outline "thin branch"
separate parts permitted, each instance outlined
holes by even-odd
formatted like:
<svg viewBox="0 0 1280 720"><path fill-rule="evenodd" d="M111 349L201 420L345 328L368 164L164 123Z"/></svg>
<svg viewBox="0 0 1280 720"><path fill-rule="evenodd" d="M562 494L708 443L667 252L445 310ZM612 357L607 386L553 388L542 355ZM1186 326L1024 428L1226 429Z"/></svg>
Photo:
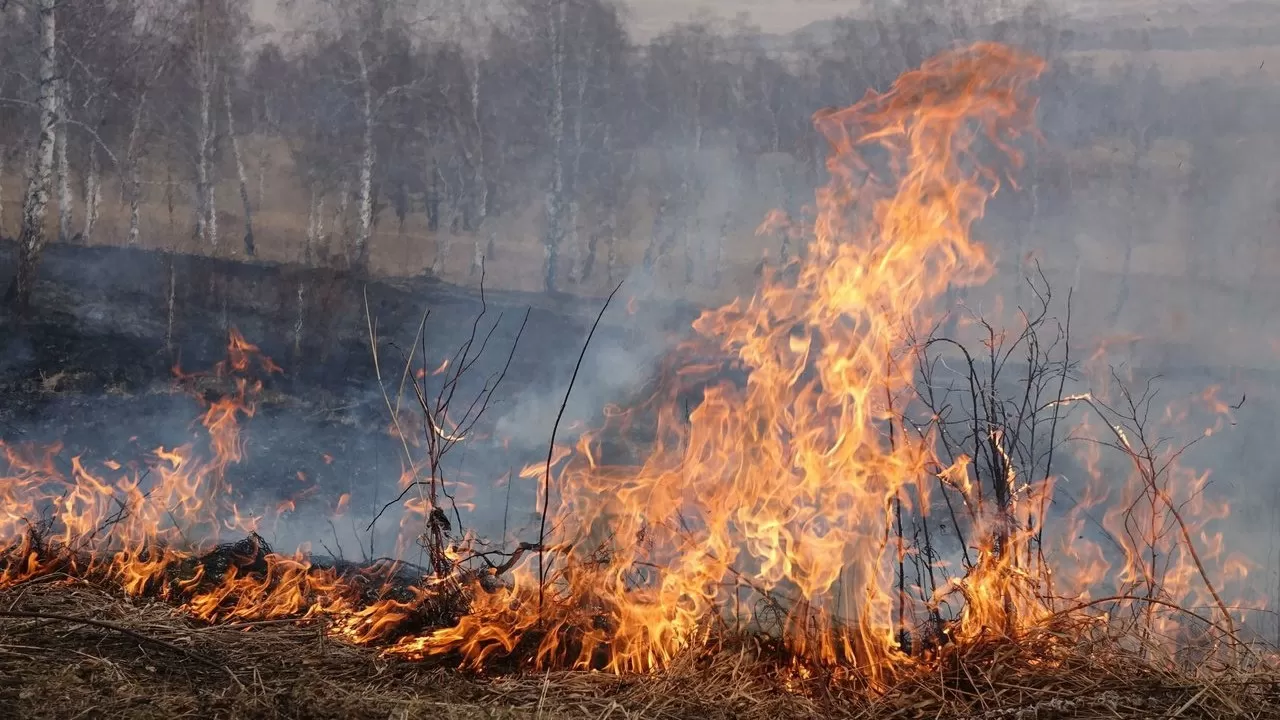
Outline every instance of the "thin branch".
<svg viewBox="0 0 1280 720"><path fill-rule="evenodd" d="M546 568L543 548L545 544L547 515L549 511L551 471L551 466L554 454L556 437L559 425L566 410L570 395L593 336L612 300L625 281L620 281L606 299L589 331L572 374L561 405L552 428L551 438L549 443L543 485L543 499L538 538L539 568L539 612L543 605L546 581Z"/></svg>

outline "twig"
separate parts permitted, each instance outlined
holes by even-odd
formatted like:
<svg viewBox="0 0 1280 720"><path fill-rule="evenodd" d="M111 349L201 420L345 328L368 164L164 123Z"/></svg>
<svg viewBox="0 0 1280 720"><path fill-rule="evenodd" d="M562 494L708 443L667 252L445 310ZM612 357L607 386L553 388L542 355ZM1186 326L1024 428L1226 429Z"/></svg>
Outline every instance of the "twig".
<svg viewBox="0 0 1280 720"><path fill-rule="evenodd" d="M566 410L570 395L594 333L610 303L625 281L620 281L606 299L589 331L572 374L561 405L553 426L549 444L543 481L543 500L538 539L539 581L539 612L541 612L545 593L546 569L544 562L544 553L546 529L546 521L549 509L551 466L554 454L556 437L559 425Z"/></svg>
<svg viewBox="0 0 1280 720"><path fill-rule="evenodd" d="M1144 467L1141 459L1124 436L1112 423L1092 396L1084 395L1072 399L1086 404L1098 414L1117 439L1118 445L1132 460L1152 492L1168 509L1178 528L1191 558L1203 583L1212 597L1228 628L1227 636L1232 639L1234 645L1239 645L1240 641L1235 631L1234 623L1225 603L1220 596L1201 559L1188 527L1177 506L1162 488L1157 485L1156 478L1149 475L1149 468Z"/></svg>

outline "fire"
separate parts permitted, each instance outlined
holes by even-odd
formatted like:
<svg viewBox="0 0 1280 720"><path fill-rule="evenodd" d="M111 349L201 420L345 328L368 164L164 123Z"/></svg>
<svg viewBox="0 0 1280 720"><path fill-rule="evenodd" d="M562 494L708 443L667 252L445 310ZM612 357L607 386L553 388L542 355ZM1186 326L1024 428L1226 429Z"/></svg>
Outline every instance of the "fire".
<svg viewBox="0 0 1280 720"><path fill-rule="evenodd" d="M823 112L814 121L831 145L828 185L818 190L812 225L803 233L778 213L760 228L808 242L786 266L768 272L755 295L706 312L693 324L697 335L669 360L660 392L633 409L607 408L605 424L518 473L538 485L544 532L502 563L474 569L471 536L456 537L432 555L430 571L406 584L397 562L349 572L313 564L308 555L273 553L256 531L273 516L292 511L302 494L256 516L239 508L226 471L244 456L243 421L254 416L263 385L251 376L284 372L234 331L224 360L207 376L174 371L179 383L202 402L200 424L208 442L154 450L145 470L110 462L95 471L75 457L64 467L60 447L32 448L0 444L0 588L57 570L113 580L127 594L164 597L206 622L324 617L330 633L356 643L385 643L399 657L454 655L476 668L522 647L533 665L638 672L660 669L726 627L773 630L797 660L797 679L821 664L853 668L872 688L919 661L913 637L929 623L942 635L934 645L1018 637L1059 615L1064 600L1085 605L1110 569L1099 546L1080 541L1091 508L1108 508L1100 524L1124 551L1115 598L1186 599L1205 589L1222 606L1204 563L1225 558L1223 543L1206 525L1228 511L1205 496L1206 476L1143 457L1124 427L1087 413L1080 429L1125 450L1136 466L1118 483L1093 455L1084 458L1095 482L1085 486L1058 547L1039 537L1058 478L1023 477L1005 429L974 427L974 448L1002 470L993 480L977 476L972 454L941 462L935 433L903 419L915 398L917 337L945 315L948 289L982 283L993 273L993 261L969 231L1020 160L1019 140L1035 136L1030 86L1043 69L1042 60L1002 45L980 44L943 54L847 109ZM909 540L904 518L924 518L954 497L970 541L947 556ZM433 496L408 494L423 469L409 462L401 472L403 537L443 538L449 521ZM445 626L402 633L428 604L465 597L466 611ZM903 568L920 561L943 576L928 591ZM636 439L647 426L649 434L630 460L617 457L619 440ZM414 424L396 417L388 430L410 448L432 443L399 435ZM469 485L440 482L465 508L475 499ZM433 441L460 441L460 431L428 421ZM1232 409L1210 391L1201 400L1224 417ZM1231 577L1244 577L1248 565L1225 557ZM1079 394L1061 403L1097 407L1095 397ZM332 505L335 516L351 511L346 493ZM417 378L445 374L447 361Z"/></svg>
<svg viewBox="0 0 1280 720"><path fill-rule="evenodd" d="M821 662L853 662L873 675L902 654L898 639L905 620L895 576L899 549L888 540L896 504L924 509L937 464L929 440L902 433L897 408L907 401L914 378L905 356L913 328L929 323L946 288L986 280L992 263L968 233L1001 180L980 161L977 139L984 138L1016 166L1020 159L1013 143L1033 128L1027 88L1042 69L1041 61L1000 45L982 45L940 56L848 109L820 115L815 122L831 143L830 184L819 191L813 237L802 260L768 277L757 295L704 314L669 391L642 410L658 415L653 450L641 464L607 466L601 441L611 430L586 435L554 480L557 554L544 554L540 575L531 563L517 572L514 590L484 600L462 624L416 644L429 653L457 649L476 662L508 649L522 631L541 626L539 657L544 663L583 667L598 664L597 653L607 647L607 668L639 672L662 666L705 634L709 623L748 594L764 594L784 610L785 637L795 653ZM1018 610L1033 618L1037 608L1017 582L1016 552L987 547L978 566L954 586L965 595L967 610L958 630L1006 626L1004 617ZM675 395L704 382L702 401L685 421ZM746 373L739 385L714 379L727 366ZM614 416L615 425L626 425L638 412ZM963 470L942 471L963 480Z"/></svg>

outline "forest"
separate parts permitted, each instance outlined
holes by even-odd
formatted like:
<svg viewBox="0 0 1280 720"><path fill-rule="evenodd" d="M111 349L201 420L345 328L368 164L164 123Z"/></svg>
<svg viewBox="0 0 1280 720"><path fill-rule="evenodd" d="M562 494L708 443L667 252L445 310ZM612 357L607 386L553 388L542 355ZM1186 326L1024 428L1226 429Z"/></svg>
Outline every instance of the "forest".
<svg viewBox="0 0 1280 720"><path fill-rule="evenodd" d="M626 8L606 0L516 0L493 7L448 0L367 0L295 5L296 28L271 30L255 23L245 0L27 0L7 2L0 16L0 231L25 247L9 296L25 298L44 242L115 244L401 275L425 273L474 286L485 258L491 283L535 291L600 293L638 268L678 294L703 296L749 283L762 262L799 253L784 236L754 232L770 208L800 214L823 175L825 143L812 128L815 110L848 105L944 48L979 38L1013 43L1049 61L1038 90L1042 142L1030 153L1024 190L997 199L1017 238L1043 234L1069 211L1094 168L1073 167L1072 152L1113 145L1112 172L1126 172L1130 189L1162 184L1149 165L1163 138L1186 146L1179 202L1196 208L1224 173L1218 140L1265 129L1280 93L1245 77L1183 82L1138 56L1105 69L1077 61L1076 49L1142 42L1104 24L1090 32L1043 3L969 5L945 0L874 3L856 13L781 39L739 19L698 14L646 40L630 36Z"/></svg>

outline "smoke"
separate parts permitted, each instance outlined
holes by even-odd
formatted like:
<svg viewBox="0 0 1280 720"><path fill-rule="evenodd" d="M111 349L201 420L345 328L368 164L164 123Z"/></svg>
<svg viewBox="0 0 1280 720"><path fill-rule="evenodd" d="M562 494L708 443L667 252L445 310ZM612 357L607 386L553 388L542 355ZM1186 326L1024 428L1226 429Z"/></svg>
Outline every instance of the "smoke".
<svg viewBox="0 0 1280 720"><path fill-rule="evenodd" d="M1028 144L1026 162L1001 191L975 233L996 258L997 274L987 285L961 294L969 307L998 326L1013 327L1033 299L1024 280L1042 274L1060 302L1071 292L1072 354L1098 371L1070 388L1081 392L1105 380L1110 366L1139 385L1154 377L1160 433L1185 442L1214 427L1181 458L1185 465L1212 472L1209 491L1234 507L1214 528L1259 564L1247 582L1277 603L1280 501L1268 467L1280 409L1276 280L1280 150L1273 126L1280 93L1264 54L1280 39L1280 27L1245 6L1194 22L1172 10L1139 19L1090 21L1030 7L989 20L908 22L896 13L825 24L800 35L723 38L691 31L669 35L634 68L592 62L593 74L567 76L569 106L583 82L583 136L555 138L580 160L581 244L597 242L592 294L626 277L573 378L575 364L602 299L521 297L492 290L480 335L502 314L502 322L458 387L454 408L470 403L503 368L525 307L536 305L501 386L469 439L450 450L441 470L461 494L460 526L500 542L519 534L532 517L537 487L512 475L544 458L564 402L554 442L565 446L601 421L603 407L644 397L657 365L688 330L697 308L754 292L758 262L782 256L781 239L751 232L774 207L799 216L822 180L822 152L808 119L821 106L847 104L958 38L997 37L1044 52L1052 65L1041 82L1039 115L1044 141ZM297 505L263 533L281 550L309 542L315 552L347 556L391 553L401 516L397 505L368 532L368 522L401 492L404 445L390 434L384 392L412 410L417 400L397 391L406 352L430 372L467 340L480 306L475 292L414 280L396 286L204 259L178 258L176 270L155 253L51 246L45 258L37 301L48 313L22 332L0 325L0 433L5 439L60 440L88 459L142 460L153 448L192 441L198 403L163 392L174 360L190 371L212 366L234 326L286 368L257 417L245 422L247 460L228 478L253 506ZM474 169L462 161L480 147L494 176L475 183L512 206L487 218L498 261L522 282L542 272L520 206L542 203L552 141L544 136L546 38L517 35L491 53L509 75L486 75L476 94L494 105L474 116L480 138L436 132L447 124L411 105L377 132L386 192L471 213ZM446 80L444 116L471 119L469 66L446 53L435 59L451 72L405 71ZM346 105L321 101L343 78L281 71L276 82L298 85L299 107ZM1226 416L1163 417L1164 403L1191 404L1211 385L1235 408ZM395 248L383 266L429 264L417 235L387 232L372 243ZM313 149L315 167L330 171L328 213L340 202L333 158L357 146L333 147L323 134ZM150 96L159 116L181 118L196 104L160 86ZM365 324L365 297L379 328L383 381L377 381ZM396 130L417 116L432 117L425 151ZM145 230L159 245L186 231L155 220ZM12 231L17 184L4 176L5 229ZM338 126L319 114L283 119L301 128ZM287 230L277 258L297 257L297 234ZM1104 470L1118 478L1128 472L1123 459L1107 458ZM617 242L617 266L603 272L606 243ZM413 348L423 306L431 309L423 340ZM129 126L128 107L114 111L111 128ZM314 47L315 66L340 50ZM86 153L86 138L72 135L73 156ZM348 509L335 519L332 509L344 494ZM586 27L594 42L616 36ZM309 291L301 309L294 299L301 285ZM541 147L528 158L509 147ZM300 343L293 334L300 316L306 328Z"/></svg>

